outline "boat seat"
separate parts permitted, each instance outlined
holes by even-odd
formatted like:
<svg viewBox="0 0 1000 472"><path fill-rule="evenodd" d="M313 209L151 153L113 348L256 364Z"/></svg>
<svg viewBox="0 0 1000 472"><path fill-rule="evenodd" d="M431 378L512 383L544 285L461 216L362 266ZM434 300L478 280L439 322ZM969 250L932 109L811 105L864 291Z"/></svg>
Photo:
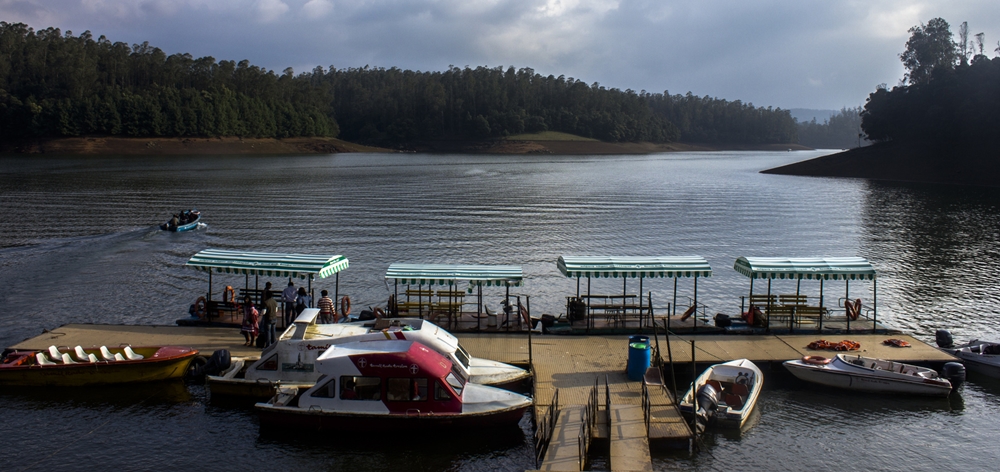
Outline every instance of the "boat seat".
<svg viewBox="0 0 1000 472"><path fill-rule="evenodd" d="M716 391L716 392L721 394L723 390L723 388L721 382L717 380L711 379L713 380L708 380L707 383L713 387Z"/></svg>
<svg viewBox="0 0 1000 472"><path fill-rule="evenodd" d="M64 364L74 364L78 363L74 361L68 353L63 353L61 358L62 358L63 365Z"/></svg>
<svg viewBox="0 0 1000 472"><path fill-rule="evenodd" d="M75 360L82 362L92 362L88 354L84 352L83 348L79 345L74 348Z"/></svg>
<svg viewBox="0 0 1000 472"><path fill-rule="evenodd" d="M744 400L742 396L730 393L724 395L724 400L727 406L731 407L733 409L738 410L742 409L744 404Z"/></svg>
<svg viewBox="0 0 1000 472"><path fill-rule="evenodd" d="M126 359L123 355L119 353L115 353L114 356L114 360L117 361L125 361Z"/></svg>
<svg viewBox="0 0 1000 472"><path fill-rule="evenodd" d="M48 354L54 361L59 362L62 358L62 353L53 345L48 348Z"/></svg>
<svg viewBox="0 0 1000 472"><path fill-rule="evenodd" d="M56 363L49 359L49 357L43 352L37 352L35 355L37 363L40 365L56 365Z"/></svg>
<svg viewBox="0 0 1000 472"><path fill-rule="evenodd" d="M130 360L140 360L144 358L145 357L141 355L136 353L132 350L130 346L125 346L124 351L125 357L129 359Z"/></svg>
<svg viewBox="0 0 1000 472"><path fill-rule="evenodd" d="M737 395L745 398L749 393L749 390L746 384L735 384L731 387L730 392L732 394Z"/></svg>
<svg viewBox="0 0 1000 472"><path fill-rule="evenodd" d="M110 352L106 346L101 346L100 350L102 358L106 361L112 361L116 360L114 355Z"/></svg>
<svg viewBox="0 0 1000 472"><path fill-rule="evenodd" d="M95 354L88 354L88 359L90 363L98 363L99 361Z"/></svg>

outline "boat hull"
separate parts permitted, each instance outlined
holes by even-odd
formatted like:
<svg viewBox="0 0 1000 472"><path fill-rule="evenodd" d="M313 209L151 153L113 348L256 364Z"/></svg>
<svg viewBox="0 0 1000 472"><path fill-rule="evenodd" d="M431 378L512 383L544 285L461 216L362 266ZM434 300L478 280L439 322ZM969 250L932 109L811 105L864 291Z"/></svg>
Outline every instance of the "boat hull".
<svg viewBox="0 0 1000 472"><path fill-rule="evenodd" d="M150 356L142 360L48 365L34 365L0 368L0 385L9 386L54 386L58 387L103 385L158 381L183 378L191 362L198 354L197 350L186 348L175 348L178 352L158 358Z"/></svg>
<svg viewBox="0 0 1000 472"><path fill-rule="evenodd" d="M1000 379L1000 355L983 353L985 347L997 344L994 343L974 341L964 345L953 347L955 348L940 348L942 351L959 358L969 371Z"/></svg>
<svg viewBox="0 0 1000 472"><path fill-rule="evenodd" d="M890 372L868 372L862 369L840 368L844 363L837 359L829 364L823 365L808 364L800 360L787 361L783 363L788 370L799 379L813 383L842 389L873 393L906 394L936 396L946 396L950 394L951 386L947 381L927 379L916 375L894 375Z"/></svg>
<svg viewBox="0 0 1000 472"><path fill-rule="evenodd" d="M460 413L456 414L444 414L422 413L415 411L403 414L369 414L308 410L292 407L282 407L258 403L257 408L259 415L261 428L299 431L352 434L356 432L401 432L438 433L443 432L466 433L482 428L515 427L522 418L528 406L519 406L504 410L473 414Z"/></svg>

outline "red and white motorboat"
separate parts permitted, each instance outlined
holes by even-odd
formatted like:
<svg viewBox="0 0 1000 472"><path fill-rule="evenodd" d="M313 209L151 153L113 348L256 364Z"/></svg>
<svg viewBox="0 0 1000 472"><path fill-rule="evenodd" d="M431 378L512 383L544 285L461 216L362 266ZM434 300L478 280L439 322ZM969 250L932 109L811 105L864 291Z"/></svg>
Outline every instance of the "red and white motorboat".
<svg viewBox="0 0 1000 472"><path fill-rule="evenodd" d="M307 389L298 387L280 387L277 394L267 402L256 404L262 428L290 428L295 430L337 432L348 434L367 431L387 432L414 431L425 433L443 429L456 433L465 429L516 425L532 402L531 398L506 390L469 382L462 370L444 356L419 342L407 340L385 340L334 344L315 361L321 376L315 385Z"/></svg>
<svg viewBox="0 0 1000 472"><path fill-rule="evenodd" d="M263 399L273 396L278 386L288 385L299 387L310 387L320 376L314 365L318 356L334 344L392 339L418 341L447 357L473 383L509 388L520 384L531 375L527 370L504 363L471 356L461 345L455 336L430 321L417 319L399 319L332 324L316 324L319 309L305 309L280 337L279 341L263 351L260 359L255 361L235 360L231 367L217 376L207 376L207 382L212 395L252 397Z"/></svg>

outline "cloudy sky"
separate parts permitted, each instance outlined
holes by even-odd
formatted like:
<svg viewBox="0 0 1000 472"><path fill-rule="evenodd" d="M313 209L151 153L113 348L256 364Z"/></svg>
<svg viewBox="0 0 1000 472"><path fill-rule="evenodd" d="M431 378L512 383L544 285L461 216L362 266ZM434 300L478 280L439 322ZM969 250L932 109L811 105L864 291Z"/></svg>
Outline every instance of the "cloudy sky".
<svg viewBox="0 0 1000 472"><path fill-rule="evenodd" d="M995 0L926 1L868 0L847 1L793 0L169 0L0 0L0 21L23 22L36 29L55 27L78 35L85 31L130 44L146 41L170 54L181 53L233 60L247 59L253 64L279 72L290 66L298 73L317 67L395 67L425 71L444 70L450 66L529 67L544 75L563 75L603 86L654 92L693 93L775 107L831 109L861 105L878 84L896 85L904 72L898 57L908 37L907 29L938 16L948 21L957 37L959 25L968 20L970 35L985 32L984 53L993 58L1000 39L1000 8Z"/></svg>

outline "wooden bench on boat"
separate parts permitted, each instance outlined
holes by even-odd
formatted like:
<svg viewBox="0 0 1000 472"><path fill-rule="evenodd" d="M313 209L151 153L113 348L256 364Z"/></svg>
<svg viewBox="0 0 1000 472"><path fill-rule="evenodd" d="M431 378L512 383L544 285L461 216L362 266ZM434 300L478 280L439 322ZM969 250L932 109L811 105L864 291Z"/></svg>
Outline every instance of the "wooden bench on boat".
<svg viewBox="0 0 1000 472"><path fill-rule="evenodd" d="M772 294L773 295L750 295L749 300L750 304L758 307L764 309L769 306L773 306L777 305L777 296Z"/></svg>
<svg viewBox="0 0 1000 472"><path fill-rule="evenodd" d="M819 321L819 319L828 314L827 308L820 306L797 306L795 312L795 322L799 324L806 323L814 323Z"/></svg>
<svg viewBox="0 0 1000 472"><path fill-rule="evenodd" d="M808 304L807 297L806 295L790 294L783 294L778 296L778 300L781 305L792 306L804 306Z"/></svg>
<svg viewBox="0 0 1000 472"><path fill-rule="evenodd" d="M263 289L239 289L238 294L238 301L242 301L248 294L254 303L258 305L262 303L265 290ZM280 303L282 299L282 291L272 290L270 292L273 298Z"/></svg>

